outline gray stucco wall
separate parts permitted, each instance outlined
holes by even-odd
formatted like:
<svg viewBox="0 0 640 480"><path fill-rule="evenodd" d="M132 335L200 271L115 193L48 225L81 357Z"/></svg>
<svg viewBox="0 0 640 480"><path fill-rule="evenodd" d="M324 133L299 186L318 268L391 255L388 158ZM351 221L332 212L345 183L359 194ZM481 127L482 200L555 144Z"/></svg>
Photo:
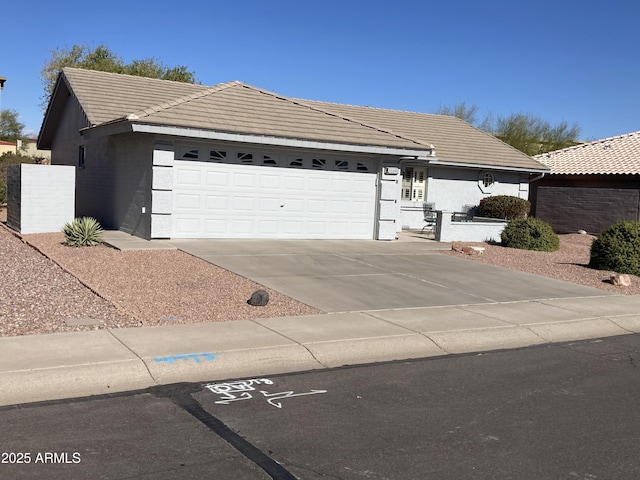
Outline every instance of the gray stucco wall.
<svg viewBox="0 0 640 480"><path fill-rule="evenodd" d="M147 239L151 239L151 201L153 143L153 136L141 134L123 134L110 137L110 145L109 154L113 167L113 212L117 228L128 233Z"/></svg>
<svg viewBox="0 0 640 480"><path fill-rule="evenodd" d="M67 104L52 144L52 165L78 165L79 147L85 146L85 154L84 167L76 168L76 192L75 217L88 216L96 218L105 229L118 229L145 238L150 238L151 174L151 165L153 150L153 137L145 134L124 134L107 137L93 135L81 136L79 130L87 126L87 121L76 101L70 100Z"/></svg>

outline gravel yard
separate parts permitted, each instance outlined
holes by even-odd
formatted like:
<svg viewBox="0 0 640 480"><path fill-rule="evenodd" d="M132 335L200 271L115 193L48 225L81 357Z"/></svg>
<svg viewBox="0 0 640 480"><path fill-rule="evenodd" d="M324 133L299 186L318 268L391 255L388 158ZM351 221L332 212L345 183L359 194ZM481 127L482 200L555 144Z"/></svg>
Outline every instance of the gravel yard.
<svg viewBox="0 0 640 480"><path fill-rule="evenodd" d="M74 248L63 245L62 233L26 235L22 241L0 225L0 336L5 336L114 328L232 320L313 314L320 311L269 289L270 301L266 307L252 307L245 302L260 285L180 251L119 251L104 245L88 248ZM630 287L617 287L608 282L612 273L588 269L589 249L594 236L576 235L561 235L560 251L549 253L509 249L495 245L471 243L486 248L482 254L472 256L448 250L442 253L474 261L515 269L625 294L640 294L640 278L633 276Z"/></svg>
<svg viewBox="0 0 640 480"><path fill-rule="evenodd" d="M273 291L267 290L270 295L269 304L263 307L251 307L245 302L260 285L180 251L140 251L122 252L104 245L87 248L74 248L63 245L64 237L61 233L25 235L24 239L39 250L27 245L0 225L0 336L5 336L87 330L105 328L164 325L312 314L321 313L313 308Z"/></svg>
<svg viewBox="0 0 640 480"><path fill-rule="evenodd" d="M631 285L627 287L615 286L609 281L614 272L604 271L592 269L587 266L590 258L590 249L592 242L596 237L590 235L572 234L559 235L560 241L560 249L555 252L541 252L515 249L484 243L459 243L463 245L478 246L486 248L483 253L476 255L469 255L451 250L443 253L475 261L540 275L606 290L621 294L640 294L640 277L630 275Z"/></svg>

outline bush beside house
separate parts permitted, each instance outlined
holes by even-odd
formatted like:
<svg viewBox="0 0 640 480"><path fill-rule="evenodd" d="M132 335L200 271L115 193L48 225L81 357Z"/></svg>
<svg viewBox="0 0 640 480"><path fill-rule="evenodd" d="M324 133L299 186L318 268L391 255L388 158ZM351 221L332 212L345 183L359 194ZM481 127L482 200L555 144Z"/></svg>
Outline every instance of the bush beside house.
<svg viewBox="0 0 640 480"><path fill-rule="evenodd" d="M603 231L599 237L594 241L591 247L589 267L602 270L608 270L624 274L640 275L640 222L634 221L620 221Z"/></svg>
<svg viewBox="0 0 640 480"><path fill-rule="evenodd" d="M481 200L477 208L477 215L481 217L505 219L510 220L518 218L524 218L529 214L531 206L530 202L524 199L515 196L505 195L494 195Z"/></svg>
<svg viewBox="0 0 640 480"><path fill-rule="evenodd" d="M503 246L512 248L550 252L559 250L559 238L548 223L536 218L531 217L511 220L504 229L501 234L501 242Z"/></svg>

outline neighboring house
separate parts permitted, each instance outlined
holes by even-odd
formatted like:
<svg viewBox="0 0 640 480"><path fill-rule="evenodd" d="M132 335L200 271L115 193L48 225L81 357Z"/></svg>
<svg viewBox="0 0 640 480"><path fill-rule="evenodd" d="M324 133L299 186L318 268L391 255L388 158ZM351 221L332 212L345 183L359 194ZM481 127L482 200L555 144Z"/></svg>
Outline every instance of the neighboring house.
<svg viewBox="0 0 640 480"><path fill-rule="evenodd" d="M31 157L38 159L42 159L44 161L41 163L49 163L51 156L51 152L48 150L39 150L37 147L37 139L33 138L29 138L24 146L22 150L22 154Z"/></svg>
<svg viewBox="0 0 640 480"><path fill-rule="evenodd" d="M548 171L545 166L485 133L454 117L342 105L290 98L235 81L212 87L92 71L66 68L60 74L39 135L38 148L52 151L52 164L76 166L76 216L94 215L106 229L119 229L144 238L330 238L393 239L400 228L422 228L424 202L433 203L437 210L458 211L491 194L509 194L528 198L528 175Z"/></svg>
<svg viewBox="0 0 640 480"><path fill-rule="evenodd" d="M640 220L640 131L595 141L533 157L550 168L551 172L542 178L531 183L531 193L532 211L535 216L549 222L558 233L568 233L583 230L593 234L597 234L619 220Z"/></svg>
<svg viewBox="0 0 640 480"><path fill-rule="evenodd" d="M0 140L0 155L4 154L5 153L10 153L15 154L17 151L17 144L16 142L12 142L4 141Z"/></svg>

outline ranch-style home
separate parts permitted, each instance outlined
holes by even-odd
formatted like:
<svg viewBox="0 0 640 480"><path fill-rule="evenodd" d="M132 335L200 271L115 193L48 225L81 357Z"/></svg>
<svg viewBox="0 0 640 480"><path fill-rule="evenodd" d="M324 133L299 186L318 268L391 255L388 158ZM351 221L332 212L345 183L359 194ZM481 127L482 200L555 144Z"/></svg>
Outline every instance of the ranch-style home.
<svg viewBox="0 0 640 480"><path fill-rule="evenodd" d="M489 195L505 194L528 198L529 178L547 171L547 167L489 135L454 117L337 104L291 98L235 81L211 87L65 67L59 76L39 134L38 147L51 150L51 164L76 166L75 190L76 216L94 216L106 229L118 229L146 239L197 238L393 239L400 229L423 229L425 205L447 220Z"/></svg>

